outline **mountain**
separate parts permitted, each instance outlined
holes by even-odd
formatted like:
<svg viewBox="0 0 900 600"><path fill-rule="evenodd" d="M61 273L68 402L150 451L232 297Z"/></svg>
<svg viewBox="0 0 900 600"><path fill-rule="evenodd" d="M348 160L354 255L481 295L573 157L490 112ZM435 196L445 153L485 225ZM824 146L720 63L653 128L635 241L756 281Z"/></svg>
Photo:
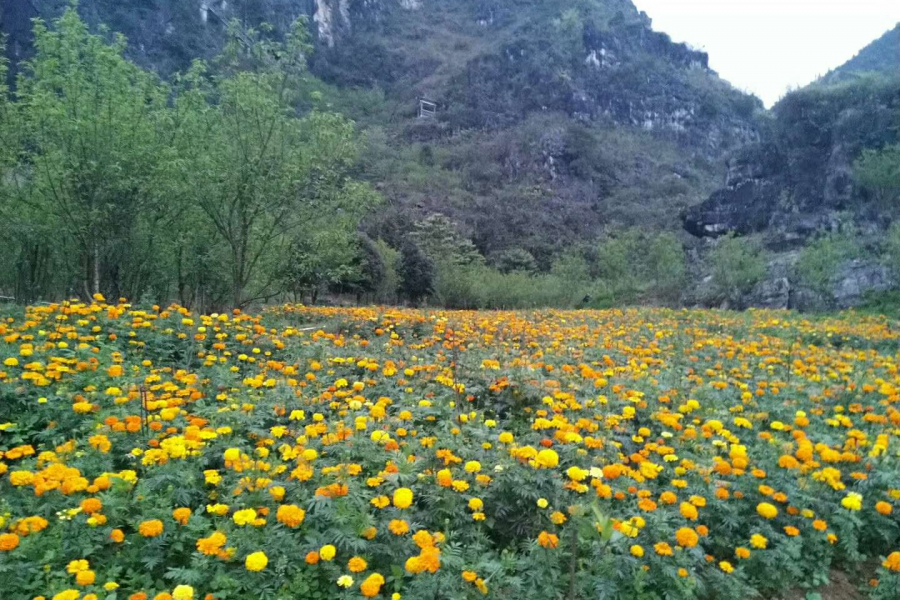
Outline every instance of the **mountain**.
<svg viewBox="0 0 900 600"><path fill-rule="evenodd" d="M767 115L767 122L760 127L760 139L737 150L729 160L725 185L682 214L685 230L697 237L712 241L727 234L756 237L772 252L768 278L755 297L763 304L780 308L836 305L843 307L858 304L867 292L885 290L896 284L883 262L892 223L897 221L897 203L900 193L899 166L891 162L900 152L900 51L900 25L862 50L856 57L813 84L786 95ZM833 262L831 285L810 302L811 292L801 286L795 267L809 247L828 247L828 239L844 240L834 244L855 247L848 255L819 259ZM863 156L877 170L878 183L868 185L860 167Z"/></svg>
<svg viewBox="0 0 900 600"><path fill-rule="evenodd" d="M864 73L881 73L887 75L896 74L900 69L900 22L895 27L887 32L880 38L866 47L853 58L843 65L834 70L822 78L825 83L836 83L850 79Z"/></svg>
<svg viewBox="0 0 900 600"><path fill-rule="evenodd" d="M653 30L651 20L628 0L579 0L562 5L554 0L147 0L138 7L115 0L81 0L77 10L95 29L103 25L128 37L130 58L166 77L185 68L193 58L211 58L221 49L231 18L253 27L269 22L278 36L299 16L307 16L316 49L310 60L309 97L355 119L368 142L359 175L373 182L388 200L387 208L371 219L366 230L398 246L411 224L442 212L489 258L506 250L525 250L545 269L556 254L574 244L593 240L606 229L632 225L674 230L678 223L670 217L706 198L725 176L726 158L737 149L759 139L762 105L757 98L736 91L709 69L707 55L671 41L666 34ZM9 38L7 53L14 63L30 54L30 18L54 16L68 4L65 0L7 0L0 9L0 28ZM422 115L421 100L434 110Z"/></svg>

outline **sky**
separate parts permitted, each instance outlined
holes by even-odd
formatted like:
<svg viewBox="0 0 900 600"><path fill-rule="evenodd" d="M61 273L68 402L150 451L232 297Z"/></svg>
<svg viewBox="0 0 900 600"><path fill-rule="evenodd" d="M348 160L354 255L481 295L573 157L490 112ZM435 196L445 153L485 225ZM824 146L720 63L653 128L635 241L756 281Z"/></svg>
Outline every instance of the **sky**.
<svg viewBox="0 0 900 600"><path fill-rule="evenodd" d="M710 54L710 67L736 87L755 94L770 106L790 89L803 86L853 57L860 50L900 22L900 0L633 0L634 4L653 18L653 29L669 34L673 40L687 43Z"/></svg>

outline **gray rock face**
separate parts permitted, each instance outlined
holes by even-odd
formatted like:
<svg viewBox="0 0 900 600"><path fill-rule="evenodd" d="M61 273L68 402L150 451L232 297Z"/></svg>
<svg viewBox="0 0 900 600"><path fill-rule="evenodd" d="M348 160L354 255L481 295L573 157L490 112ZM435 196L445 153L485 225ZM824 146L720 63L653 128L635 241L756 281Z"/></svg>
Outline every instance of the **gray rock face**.
<svg viewBox="0 0 900 600"><path fill-rule="evenodd" d="M733 232L744 235L761 231L768 227L777 208L784 186L784 158L777 147L770 143L756 143L741 149L729 163L725 188L717 191L706 201L688 210L683 217L684 228L696 237L716 237Z"/></svg>
<svg viewBox="0 0 900 600"><path fill-rule="evenodd" d="M854 180L853 165L864 149L877 148L896 142L898 138L895 126L896 107L900 101L900 86L894 80L886 79L862 79L857 83L833 87L814 85L788 95L772 110L773 120L763 131L762 142L742 148L732 158L725 186L683 215L683 224L687 231L697 237L715 237L729 233L743 235L766 231L769 235L767 241L775 250L795 247L817 233L829 230L839 214L848 213L859 224L881 220L866 193Z"/></svg>

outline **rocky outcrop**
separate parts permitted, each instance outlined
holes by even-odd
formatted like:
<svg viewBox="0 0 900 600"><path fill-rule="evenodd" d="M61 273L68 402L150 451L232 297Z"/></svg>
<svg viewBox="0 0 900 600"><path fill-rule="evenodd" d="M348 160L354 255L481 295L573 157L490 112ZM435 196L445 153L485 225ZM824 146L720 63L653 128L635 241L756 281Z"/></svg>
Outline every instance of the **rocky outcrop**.
<svg viewBox="0 0 900 600"><path fill-rule="evenodd" d="M730 233L741 235L765 232L767 244L776 251L795 247L817 233L833 229L835 220L849 213L859 226L890 220L890 216L869 201L866 191L858 186L853 175L853 164L865 148L878 148L896 141L895 115L900 105L900 79L872 78L835 86L816 85L790 94L773 109L773 123L763 129L762 141L739 150L731 160L725 185L703 202L687 210L682 217L685 229L696 237L715 237Z"/></svg>

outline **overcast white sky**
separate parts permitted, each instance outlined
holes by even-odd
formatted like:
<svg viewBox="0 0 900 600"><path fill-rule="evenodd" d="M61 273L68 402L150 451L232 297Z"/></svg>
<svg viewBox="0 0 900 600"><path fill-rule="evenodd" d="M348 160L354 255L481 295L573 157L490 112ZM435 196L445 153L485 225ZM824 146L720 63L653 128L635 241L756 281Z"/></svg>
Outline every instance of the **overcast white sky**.
<svg viewBox="0 0 900 600"><path fill-rule="evenodd" d="M900 0L632 0L652 18L654 30L667 32L675 41L685 42L710 54L710 67L738 88L754 93L770 106L790 88L805 85L850 59L861 49L900 22Z"/></svg>

